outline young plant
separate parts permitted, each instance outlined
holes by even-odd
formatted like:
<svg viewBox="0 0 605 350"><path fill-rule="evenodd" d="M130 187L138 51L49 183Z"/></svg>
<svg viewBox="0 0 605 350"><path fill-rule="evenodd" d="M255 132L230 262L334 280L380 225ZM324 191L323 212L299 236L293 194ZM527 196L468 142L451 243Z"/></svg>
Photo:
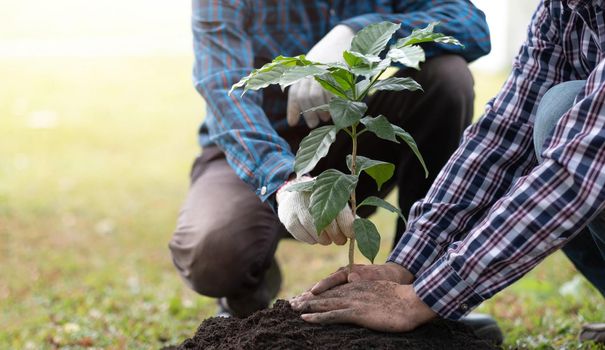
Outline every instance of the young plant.
<svg viewBox="0 0 605 350"><path fill-rule="evenodd" d="M399 209L380 198L372 196L358 203L355 194L359 176L362 171L374 179L378 189L393 176L395 168L393 164L368 158L358 155L358 136L369 131L379 138L398 143L400 139L407 144L421 163L427 177L429 172L412 136L399 126L391 124L384 115L366 116L367 106L363 101L373 91L421 90L421 86L411 78L390 77L381 80L382 75L392 64L396 63L419 70L419 64L425 61L424 50L417 44L431 42L461 45L459 41L449 36L433 32L436 22L423 29L416 29L408 36L400 39L390 45L385 55L381 55L401 25L387 22L367 26L356 34L352 41L350 49L343 53L344 63L321 63L309 61L304 55L293 57L279 56L269 63L253 71L232 87L229 93L238 88L243 88L243 94L248 90L258 90L277 83L284 89L302 79L311 77L334 96L329 103L309 110L329 111L333 124L314 129L302 140L295 159L295 171L298 177L309 173L328 152L338 132L342 131L350 136L352 143L352 152L346 159L350 174L346 174L334 169L327 169L312 181L291 185L286 190L310 192L310 210L316 230L320 234L335 218L346 205L350 204L354 218L358 208L364 206L380 207L398 214L405 222L405 218ZM349 251L349 267L353 266L356 239L361 253L373 263L380 247L380 236L374 224L366 218L356 218L353 223L354 235L350 240Z"/></svg>

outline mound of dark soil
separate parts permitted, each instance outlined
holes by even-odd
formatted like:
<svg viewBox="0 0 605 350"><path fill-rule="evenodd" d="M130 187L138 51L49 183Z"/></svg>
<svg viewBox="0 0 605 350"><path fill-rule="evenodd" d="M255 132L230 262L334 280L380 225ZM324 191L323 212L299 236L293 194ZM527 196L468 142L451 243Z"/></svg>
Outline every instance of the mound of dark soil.
<svg viewBox="0 0 605 350"><path fill-rule="evenodd" d="M416 350L429 349L462 349L467 350L495 348L477 338L468 327L458 322L443 320L437 320L408 333L382 333L347 325L317 325L307 323L300 318L298 313L292 310L287 301L278 300L271 309L259 311L245 319L229 318L211 318L204 321L193 338L188 339L178 346L179 350L192 349L219 350L234 349L241 350L272 349L276 350L307 349L344 349L348 350L361 349L412 349Z"/></svg>

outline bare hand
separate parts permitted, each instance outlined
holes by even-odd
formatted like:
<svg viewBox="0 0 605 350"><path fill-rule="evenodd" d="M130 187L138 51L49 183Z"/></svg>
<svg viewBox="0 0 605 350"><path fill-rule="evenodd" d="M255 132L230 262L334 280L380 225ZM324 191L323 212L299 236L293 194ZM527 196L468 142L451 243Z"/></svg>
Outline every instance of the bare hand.
<svg viewBox="0 0 605 350"><path fill-rule="evenodd" d="M343 323L355 324L373 330L387 332L401 332L410 331L434 318L438 315L428 307L416 294L412 285L404 285L388 281L360 281L341 285L317 295L308 292L290 301L293 309L303 313L301 317L307 322L324 324Z"/></svg>
<svg viewBox="0 0 605 350"><path fill-rule="evenodd" d="M373 281L382 280L394 282L401 284L409 284L413 282L414 276L406 269L399 264L388 262L389 263L378 265L354 265L350 273L348 267L342 267L310 288L310 292L317 295L329 289L348 282L365 281Z"/></svg>

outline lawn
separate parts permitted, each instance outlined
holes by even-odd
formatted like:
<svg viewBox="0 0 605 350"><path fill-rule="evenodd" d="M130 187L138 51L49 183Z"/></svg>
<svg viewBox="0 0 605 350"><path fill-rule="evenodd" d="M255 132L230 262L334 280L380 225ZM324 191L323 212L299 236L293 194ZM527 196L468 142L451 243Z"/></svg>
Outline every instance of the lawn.
<svg viewBox="0 0 605 350"><path fill-rule="evenodd" d="M0 349L74 349L90 347L112 349L156 349L165 344L175 343L192 334L201 320L213 314L216 306L212 300L195 295L186 288L173 268L167 248L179 207L187 188L187 175L190 163L197 152L196 129L203 115L203 104L190 84L190 57L159 57L78 59L74 58L0 59L0 280ZM582 322L605 321L605 304L599 294L581 277L561 254L555 254L509 289L483 305L480 310L495 315L507 333L507 348L578 348L576 336ZM347 261L344 249L311 247L290 241L280 244L278 256L286 275L282 297L292 296ZM504 76L477 75L477 111L496 92ZM386 256L392 237L394 216L381 211L376 215L383 238L382 256Z"/></svg>

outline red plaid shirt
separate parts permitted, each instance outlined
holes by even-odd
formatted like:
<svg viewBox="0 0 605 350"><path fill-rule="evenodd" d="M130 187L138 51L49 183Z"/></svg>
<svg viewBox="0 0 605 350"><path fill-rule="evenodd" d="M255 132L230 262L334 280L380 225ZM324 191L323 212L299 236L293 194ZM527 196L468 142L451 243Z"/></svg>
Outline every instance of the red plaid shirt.
<svg viewBox="0 0 605 350"><path fill-rule="evenodd" d="M497 97L488 104L484 116L466 131L461 145L439 175L426 198L413 206L407 230L389 259L406 267L417 277L414 286L419 297L441 316L456 319L523 276L547 256L560 248L577 234L605 208L605 60L605 14L599 1L559 1L543 1L534 14L527 39L514 63L512 73ZM533 125L537 107L543 94L554 85L571 80L587 80L585 87L546 141L542 153L543 163L538 164L533 147Z"/></svg>

